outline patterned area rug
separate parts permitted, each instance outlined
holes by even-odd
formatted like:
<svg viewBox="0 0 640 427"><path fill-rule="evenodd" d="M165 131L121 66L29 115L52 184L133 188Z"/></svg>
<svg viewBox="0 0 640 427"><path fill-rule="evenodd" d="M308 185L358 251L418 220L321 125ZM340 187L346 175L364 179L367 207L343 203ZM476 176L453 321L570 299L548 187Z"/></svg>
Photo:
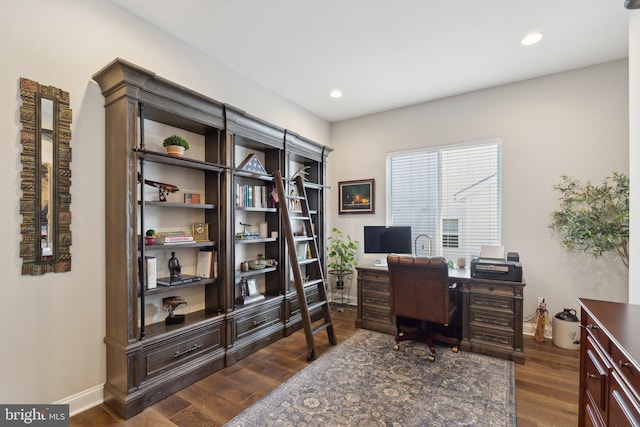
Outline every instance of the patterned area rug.
<svg viewBox="0 0 640 427"><path fill-rule="evenodd" d="M516 426L514 369L513 362L468 352L453 353L447 348L438 346L436 362L426 361L429 350L425 344L409 341L400 342L400 351L393 351L394 337L360 329L343 343L322 356L256 403L230 421L225 426L469 426Z"/></svg>

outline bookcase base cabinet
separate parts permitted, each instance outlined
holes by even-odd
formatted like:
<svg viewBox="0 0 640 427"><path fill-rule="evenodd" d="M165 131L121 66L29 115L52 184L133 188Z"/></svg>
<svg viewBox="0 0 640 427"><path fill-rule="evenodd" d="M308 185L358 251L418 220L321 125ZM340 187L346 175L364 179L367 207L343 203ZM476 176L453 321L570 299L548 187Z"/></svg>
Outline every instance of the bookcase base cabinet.
<svg viewBox="0 0 640 427"><path fill-rule="evenodd" d="M296 292L288 294L285 300L285 312L287 315L285 325L285 336L289 336L296 331L302 329L302 318ZM307 304L310 307L319 301L320 297L316 286L305 289L305 293ZM323 316L321 307L318 307L310 310L310 315L312 322L320 320Z"/></svg>
<svg viewBox="0 0 640 427"><path fill-rule="evenodd" d="M513 282L470 278L468 269L450 269L449 280L458 284L460 288L460 298L459 305L461 337L460 349L465 350L511 360L517 363L524 363L522 306L524 282ZM358 301L356 327L374 330L380 332L395 335L397 331L394 318L391 313L391 286L387 268L370 265L358 266Z"/></svg>
<svg viewBox="0 0 640 427"><path fill-rule="evenodd" d="M284 336L284 326L282 322L282 297L273 297L264 302L257 305L238 308L228 317L228 324L231 328L230 334L233 338L232 342L228 343L227 350L227 366L233 365L239 360L258 350L271 344Z"/></svg>
<svg viewBox="0 0 640 427"><path fill-rule="evenodd" d="M579 426L640 426L640 343L638 339L637 327L640 323L640 305L633 305L584 299L578 299L581 309L581 338L579 416Z"/></svg>
<svg viewBox="0 0 640 427"><path fill-rule="evenodd" d="M219 320L192 328L182 329L162 337L140 341L129 346L124 352L116 345L105 340L107 347L107 356L112 362L112 366L119 365L128 375L121 377L128 380L128 384L116 384L110 379L104 386L104 401L121 417L126 419L140 412L145 408L197 381L225 367L224 332L224 319Z"/></svg>

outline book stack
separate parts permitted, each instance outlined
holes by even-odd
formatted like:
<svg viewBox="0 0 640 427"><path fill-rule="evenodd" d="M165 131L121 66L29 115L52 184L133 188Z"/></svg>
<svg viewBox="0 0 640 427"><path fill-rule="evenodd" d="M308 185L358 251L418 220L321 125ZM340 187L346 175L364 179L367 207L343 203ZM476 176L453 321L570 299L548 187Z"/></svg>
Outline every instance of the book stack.
<svg viewBox="0 0 640 427"><path fill-rule="evenodd" d="M192 243L194 240L192 235L186 232L182 231L175 231L173 232L166 232L158 233L158 237L155 242L156 244L165 245L177 244Z"/></svg>

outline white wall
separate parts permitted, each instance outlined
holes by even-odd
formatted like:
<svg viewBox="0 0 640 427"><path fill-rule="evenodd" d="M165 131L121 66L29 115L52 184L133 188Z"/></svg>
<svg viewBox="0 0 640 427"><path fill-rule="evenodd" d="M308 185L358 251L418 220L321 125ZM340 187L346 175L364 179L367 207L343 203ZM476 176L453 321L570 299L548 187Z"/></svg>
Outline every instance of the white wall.
<svg viewBox="0 0 640 427"><path fill-rule="evenodd" d="M5 230L0 256L4 260L3 275L0 287L3 301L0 317L2 384L0 388L0 403L71 403L72 413L102 398L102 385L105 380L105 351L103 340L105 332L104 201L104 98L90 76L118 56L157 73L163 77L219 100L236 106L273 123L290 129L323 144L328 144L329 124L323 121L131 16L109 2L97 0L3 0L1 7L4 19L0 29L2 45L2 66L0 70L0 137L6 149L0 159L0 179L3 184L3 202L0 206L0 222ZM73 113L72 140L72 272L34 277L21 276L21 261L19 254L21 216L19 212L20 186L19 77L24 77L69 91ZM234 43L230 37L217 42Z"/></svg>
<svg viewBox="0 0 640 427"><path fill-rule="evenodd" d="M630 282L629 303L640 304L640 186L634 184L640 181L640 134L640 14L640 10L630 11L629 30L629 94L630 110L629 114L630 120L629 158L630 180L630 261L629 278Z"/></svg>
<svg viewBox="0 0 640 427"><path fill-rule="evenodd" d="M627 270L617 258L608 256L597 260L582 254L566 254L548 228L552 211L558 208L557 195L553 188L563 174L598 183L615 170L628 174L629 153L628 140L628 65L626 59L609 63L444 99L332 124L331 140L335 150L329 161L330 193L330 223L362 243L364 225L385 225L385 152L498 137L502 139L503 169L503 243L505 250L519 252L526 281L524 308L525 316L534 313L538 296L546 296L550 315L566 308L577 308L576 297L584 297L627 302L628 294ZM337 215L337 185L340 180L376 179L375 215ZM363 254L361 248L360 263L370 261L372 256ZM356 298L354 285L351 293Z"/></svg>

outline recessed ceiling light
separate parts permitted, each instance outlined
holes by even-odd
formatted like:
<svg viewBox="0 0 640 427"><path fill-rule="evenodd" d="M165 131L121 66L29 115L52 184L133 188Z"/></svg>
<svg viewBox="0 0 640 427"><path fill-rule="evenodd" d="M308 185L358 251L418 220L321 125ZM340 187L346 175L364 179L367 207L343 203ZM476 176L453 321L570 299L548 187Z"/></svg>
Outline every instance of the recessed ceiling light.
<svg viewBox="0 0 640 427"><path fill-rule="evenodd" d="M343 95L342 91L338 90L339 89L335 89L331 91L329 95L333 98L339 98L343 96Z"/></svg>
<svg viewBox="0 0 640 427"><path fill-rule="evenodd" d="M531 45L532 45L539 42L543 37L543 33L533 32L535 33L531 33L526 36L521 40L521 44L526 46Z"/></svg>

